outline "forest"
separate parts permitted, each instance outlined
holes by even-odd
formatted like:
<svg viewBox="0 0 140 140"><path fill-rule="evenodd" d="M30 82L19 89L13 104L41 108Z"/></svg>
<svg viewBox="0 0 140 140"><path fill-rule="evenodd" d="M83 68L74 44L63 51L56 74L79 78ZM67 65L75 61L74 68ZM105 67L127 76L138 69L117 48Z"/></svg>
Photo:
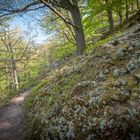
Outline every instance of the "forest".
<svg viewBox="0 0 140 140"><path fill-rule="evenodd" d="M140 140L140 38L140 0L0 0L0 140Z"/></svg>

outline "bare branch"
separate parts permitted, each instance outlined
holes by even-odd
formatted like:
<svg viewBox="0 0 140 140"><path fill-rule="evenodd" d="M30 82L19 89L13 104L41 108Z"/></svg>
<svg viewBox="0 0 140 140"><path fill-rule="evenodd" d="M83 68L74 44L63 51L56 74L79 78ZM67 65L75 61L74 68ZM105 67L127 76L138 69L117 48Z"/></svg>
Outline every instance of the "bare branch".
<svg viewBox="0 0 140 140"><path fill-rule="evenodd" d="M1 10L0 18L7 16L9 16L13 14L26 12L29 11L37 10L45 7L45 5L40 5L41 3L37 1L33 2L29 4L19 8L15 9L12 7L10 8L12 9L7 9L3 8L3 10L1 7L0 11ZM34 6L36 6L38 7L30 8Z"/></svg>

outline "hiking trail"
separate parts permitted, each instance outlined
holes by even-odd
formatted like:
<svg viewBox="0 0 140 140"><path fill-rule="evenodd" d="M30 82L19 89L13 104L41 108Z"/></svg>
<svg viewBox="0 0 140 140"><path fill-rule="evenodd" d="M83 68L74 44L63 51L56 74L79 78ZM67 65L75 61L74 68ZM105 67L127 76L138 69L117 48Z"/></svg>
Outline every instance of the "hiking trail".
<svg viewBox="0 0 140 140"><path fill-rule="evenodd" d="M24 140L24 136L25 134L23 130L24 128L24 112L23 103L26 97L30 92L29 90L24 92L18 96L12 98L8 104L1 108L0 109L0 140Z"/></svg>

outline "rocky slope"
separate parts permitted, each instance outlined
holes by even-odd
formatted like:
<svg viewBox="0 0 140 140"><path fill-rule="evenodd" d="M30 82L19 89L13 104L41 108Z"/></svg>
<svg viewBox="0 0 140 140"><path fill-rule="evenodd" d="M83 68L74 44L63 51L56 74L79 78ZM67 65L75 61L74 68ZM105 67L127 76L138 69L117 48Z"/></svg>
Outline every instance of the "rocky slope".
<svg viewBox="0 0 140 140"><path fill-rule="evenodd" d="M114 40L103 45L95 48L89 55L73 59L74 60L65 62L59 69L50 72L46 78L34 90L32 94L27 101L27 106L30 106L31 110L29 114L31 121L32 134L31 138L45 140L43 139L62 140L94 140L92 139L101 140L139 140L140 138L140 16L138 15L132 23L128 25L121 35Z"/></svg>

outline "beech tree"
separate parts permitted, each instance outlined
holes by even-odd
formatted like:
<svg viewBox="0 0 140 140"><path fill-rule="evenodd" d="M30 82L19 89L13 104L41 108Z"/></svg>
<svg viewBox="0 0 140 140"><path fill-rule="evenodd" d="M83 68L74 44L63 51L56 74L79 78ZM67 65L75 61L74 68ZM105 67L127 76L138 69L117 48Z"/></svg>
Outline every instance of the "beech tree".
<svg viewBox="0 0 140 140"><path fill-rule="evenodd" d="M82 22L81 20L81 16L80 11L78 4L79 1L77 0L33 0L25 1L19 0L18 2L16 1L9 1L5 0L0 3L2 3L0 7L0 12L1 10L0 17L8 16L6 15L11 15L16 13L29 11L47 7L48 8L56 14L66 23L72 26L74 30L75 34L75 37L77 49L77 55L82 55L85 48L85 39ZM71 19L67 19L66 17L62 15L59 9L60 8L69 11L71 14Z"/></svg>
<svg viewBox="0 0 140 140"><path fill-rule="evenodd" d="M73 23L72 22L75 34L75 36L77 47L77 53L78 55L82 54L86 45L85 44L85 38L83 29L83 25L82 24L80 11L78 5L78 1L76 0L57 0L59 1L55 0L52 0L51 3L53 6L57 6L66 10L70 11L72 17ZM44 0L41 1L45 3L47 2L44 2Z"/></svg>

